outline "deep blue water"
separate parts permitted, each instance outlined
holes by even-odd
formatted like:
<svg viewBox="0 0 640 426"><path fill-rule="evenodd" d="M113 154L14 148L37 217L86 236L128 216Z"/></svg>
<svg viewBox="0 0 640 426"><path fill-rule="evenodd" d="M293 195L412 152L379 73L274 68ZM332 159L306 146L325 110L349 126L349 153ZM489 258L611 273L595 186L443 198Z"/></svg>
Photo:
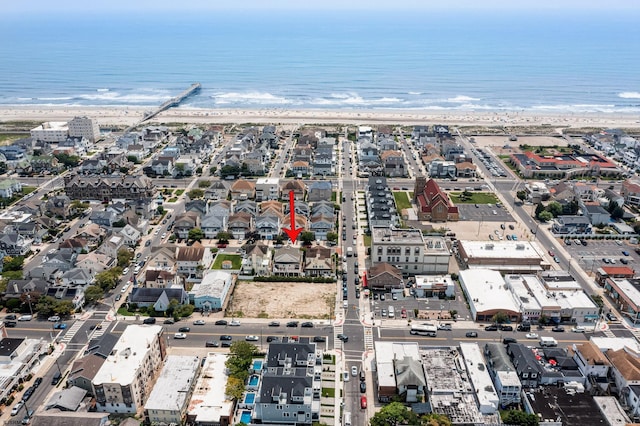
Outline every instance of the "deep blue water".
<svg viewBox="0 0 640 426"><path fill-rule="evenodd" d="M197 81L204 86L200 94L187 101L186 106L206 107L353 108L447 108L471 110L523 110L640 112L640 12L620 14L567 12L563 13L429 13L425 11L413 13L350 12L250 13L215 13L191 15L120 15L91 17L58 16L0 19L0 105L52 104L85 105L157 105Z"/></svg>

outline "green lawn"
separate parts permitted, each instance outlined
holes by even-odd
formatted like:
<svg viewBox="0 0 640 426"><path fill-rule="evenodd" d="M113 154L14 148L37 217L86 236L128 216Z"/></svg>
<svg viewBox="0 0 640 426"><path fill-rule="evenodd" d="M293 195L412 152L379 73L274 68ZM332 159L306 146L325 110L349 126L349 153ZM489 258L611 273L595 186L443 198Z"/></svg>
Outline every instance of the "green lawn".
<svg viewBox="0 0 640 426"><path fill-rule="evenodd" d="M493 204L499 201L497 197L493 193L481 192L471 192L471 197L463 200L462 201L460 197L462 193L460 192L452 192L448 194L454 204Z"/></svg>
<svg viewBox="0 0 640 426"><path fill-rule="evenodd" d="M332 190L331 201L335 203L337 199L337 192L333 191Z"/></svg>
<svg viewBox="0 0 640 426"><path fill-rule="evenodd" d="M174 203L177 202L177 198L175 197L171 198L167 201L170 203Z"/></svg>
<svg viewBox="0 0 640 426"><path fill-rule="evenodd" d="M398 211L402 211L403 209L407 209L411 208L411 205L407 192L401 191L403 192L393 192L394 197L395 201Z"/></svg>
<svg viewBox="0 0 640 426"><path fill-rule="evenodd" d="M23 186L22 188L22 192L24 195L28 195L28 194L33 192L38 189L36 188L38 187L30 186Z"/></svg>
<svg viewBox="0 0 640 426"><path fill-rule="evenodd" d="M175 194L177 196L179 196L183 194L184 193L184 189L180 189L176 191Z"/></svg>
<svg viewBox="0 0 640 426"><path fill-rule="evenodd" d="M369 235L363 235L363 240L365 247L369 248L370 246L371 248L371 236Z"/></svg>
<svg viewBox="0 0 640 426"><path fill-rule="evenodd" d="M322 388L322 395L323 397L327 397L334 398L335 396L335 389L333 388Z"/></svg>
<svg viewBox="0 0 640 426"><path fill-rule="evenodd" d="M238 270L241 268L242 256L233 254L218 253L213 264L212 269L217 269L222 270L222 263L227 260L230 260L232 263L232 270Z"/></svg>

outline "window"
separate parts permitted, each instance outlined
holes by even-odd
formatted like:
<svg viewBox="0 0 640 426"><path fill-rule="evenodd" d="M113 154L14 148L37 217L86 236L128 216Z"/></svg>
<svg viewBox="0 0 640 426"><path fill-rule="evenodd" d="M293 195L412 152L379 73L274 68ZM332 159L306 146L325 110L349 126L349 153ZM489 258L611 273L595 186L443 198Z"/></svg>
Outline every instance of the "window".
<svg viewBox="0 0 640 426"><path fill-rule="evenodd" d="M409 257L407 257L409 256L405 257L405 262L407 262L408 264L409 260Z"/></svg>
<svg viewBox="0 0 640 426"><path fill-rule="evenodd" d="M414 251L414 252L416 255L420 254L420 248L418 247L416 247Z"/></svg>
<svg viewBox="0 0 640 426"><path fill-rule="evenodd" d="M528 378L529 374L527 373L523 373L522 376L524 378Z"/></svg>
<svg viewBox="0 0 640 426"><path fill-rule="evenodd" d="M408 255L406 256L410 255L410 248L406 248L405 251L405 255Z"/></svg>

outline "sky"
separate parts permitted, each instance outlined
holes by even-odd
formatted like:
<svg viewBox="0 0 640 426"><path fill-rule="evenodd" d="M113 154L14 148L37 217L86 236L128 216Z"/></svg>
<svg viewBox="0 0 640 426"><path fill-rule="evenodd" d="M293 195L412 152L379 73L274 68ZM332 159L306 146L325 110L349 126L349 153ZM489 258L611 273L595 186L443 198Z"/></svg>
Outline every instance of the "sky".
<svg viewBox="0 0 640 426"><path fill-rule="evenodd" d="M324 11L355 10L467 10L475 9L492 11L548 10L579 11L594 10L619 11L640 10L640 1L634 0L467 0L260 0L97 0L90 1L83 0L25 0L21 1L5 1L2 6L3 14L44 14L128 12L201 11L248 10L320 10Z"/></svg>

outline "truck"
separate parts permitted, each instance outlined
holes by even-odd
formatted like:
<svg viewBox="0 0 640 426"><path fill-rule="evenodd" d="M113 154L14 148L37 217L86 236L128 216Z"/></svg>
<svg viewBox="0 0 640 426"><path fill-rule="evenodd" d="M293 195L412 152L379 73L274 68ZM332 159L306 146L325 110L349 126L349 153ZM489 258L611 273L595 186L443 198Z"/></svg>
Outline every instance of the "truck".
<svg viewBox="0 0 640 426"><path fill-rule="evenodd" d="M557 341L552 337L543 337L545 336L541 337L539 343L541 347L556 347L557 345Z"/></svg>
<svg viewBox="0 0 640 426"><path fill-rule="evenodd" d="M348 247L347 250L347 257L352 257L353 255L353 249L352 247Z"/></svg>

